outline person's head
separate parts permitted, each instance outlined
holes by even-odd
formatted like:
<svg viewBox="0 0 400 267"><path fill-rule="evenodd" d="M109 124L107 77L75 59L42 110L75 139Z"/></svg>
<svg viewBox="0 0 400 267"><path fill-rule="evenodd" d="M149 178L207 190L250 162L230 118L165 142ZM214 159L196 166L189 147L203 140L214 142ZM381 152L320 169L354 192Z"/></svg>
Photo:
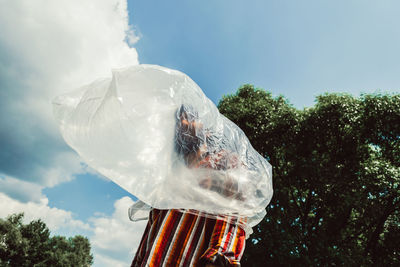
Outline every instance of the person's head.
<svg viewBox="0 0 400 267"><path fill-rule="evenodd" d="M197 153L201 146L205 144L205 135L202 123L200 122L198 114L194 109L194 108L188 105L183 105L177 110L176 117L177 121L176 122L175 147L177 152L183 156L187 156L194 153Z"/></svg>

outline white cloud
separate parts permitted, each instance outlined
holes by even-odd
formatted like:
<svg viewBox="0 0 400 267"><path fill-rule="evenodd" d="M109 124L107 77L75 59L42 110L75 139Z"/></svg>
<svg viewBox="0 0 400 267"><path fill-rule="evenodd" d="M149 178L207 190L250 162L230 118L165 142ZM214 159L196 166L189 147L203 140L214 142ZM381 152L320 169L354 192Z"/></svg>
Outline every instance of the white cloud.
<svg viewBox="0 0 400 267"><path fill-rule="evenodd" d="M92 248L92 252L94 256L94 266L122 266L129 266L133 258L140 241L146 225L147 221L131 222L128 217L128 209L134 202L128 197L124 197L114 202L115 209L112 216L108 217L101 214L100 217L93 217L87 222L75 219L72 212L48 206L48 198L42 195L39 201L35 198L35 202L31 201L24 203L17 200L0 192L0 218L4 218L14 213L25 212L24 223L39 219L45 222L52 234L58 234L67 236L82 235L89 237ZM3 183L8 184L18 183L27 189L35 185L25 185L26 182L16 181L12 178L6 177Z"/></svg>
<svg viewBox="0 0 400 267"><path fill-rule="evenodd" d="M144 223L133 223L128 220L127 210L132 201L128 198L119 199L115 204L115 211L111 217L95 217L88 223L75 219L72 212L49 206L47 197L43 195L42 189L73 179L74 175L84 172L94 173L91 169L81 163L77 154L69 149L61 137L52 114L51 101L55 96L104 76L110 76L112 68L138 64L137 50L129 46L138 41L138 37L128 23L127 0L35 0L0 0L0 176L0 217L5 217L13 213L25 212L25 222L40 218L45 222L53 234L71 235L80 234L88 236L92 243L96 266L124 266L129 265L144 230Z"/></svg>
<svg viewBox="0 0 400 267"><path fill-rule="evenodd" d="M140 241L146 225L147 221L131 222L128 217L128 209L134 202L129 197L125 197L118 200L114 203L115 211L111 217L93 218L92 222L94 226L94 234L91 238L91 243L93 247L95 258L95 266L129 266L133 258Z"/></svg>
<svg viewBox="0 0 400 267"><path fill-rule="evenodd" d="M138 64L137 50L129 46L138 39L128 24L127 0L60 0L56 1L42 0L33 1L25 0L0 0L0 126L0 173L20 179L36 183L42 186L52 186L60 182L69 180L76 174L85 171L78 158L62 141L52 115L51 99L56 95L75 88L103 76L109 76L111 68Z"/></svg>
<svg viewBox="0 0 400 267"><path fill-rule="evenodd" d="M71 212L56 208L52 208L48 206L48 199L44 197L39 203L35 202L31 202L23 203L10 197L3 193L0 193L0 217L3 218L10 215L10 214L24 212L25 215L24 220L25 224L30 221L40 219L44 221L53 234L55 233L66 232L70 235L82 234L82 232L90 231L90 225L79 220L74 219Z"/></svg>
<svg viewBox="0 0 400 267"><path fill-rule="evenodd" d="M114 259L107 256L104 256L100 254L96 254L94 258L94 262L93 266L96 267L101 267L101 266L105 267L109 266L118 267L123 267L130 266L130 263L128 262L123 261Z"/></svg>
<svg viewBox="0 0 400 267"><path fill-rule="evenodd" d="M13 178L14 177L4 176L0 175L0 191L4 193L10 197L16 199L18 199L23 202L30 202L41 203L46 197L42 193L43 187L37 184L28 182Z"/></svg>

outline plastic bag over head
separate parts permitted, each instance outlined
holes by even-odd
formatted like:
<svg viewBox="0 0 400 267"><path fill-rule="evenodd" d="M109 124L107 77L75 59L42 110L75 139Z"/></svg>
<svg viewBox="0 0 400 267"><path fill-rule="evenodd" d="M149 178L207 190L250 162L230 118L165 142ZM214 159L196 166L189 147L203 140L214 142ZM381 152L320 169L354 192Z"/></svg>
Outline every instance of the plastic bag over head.
<svg viewBox="0 0 400 267"><path fill-rule="evenodd" d="M258 223L265 216L265 208L272 198L272 178L271 165L259 154L253 148L242 130L219 112L217 108L204 94L198 85L182 72L154 65L139 65L122 69L113 70L111 78L101 79L72 92L58 97L53 101L54 112L64 139L82 158L87 164L122 187L140 200L136 206L140 209L144 207L153 207L159 209L180 209L205 216L227 220L233 217L246 218L244 225L247 229Z"/></svg>

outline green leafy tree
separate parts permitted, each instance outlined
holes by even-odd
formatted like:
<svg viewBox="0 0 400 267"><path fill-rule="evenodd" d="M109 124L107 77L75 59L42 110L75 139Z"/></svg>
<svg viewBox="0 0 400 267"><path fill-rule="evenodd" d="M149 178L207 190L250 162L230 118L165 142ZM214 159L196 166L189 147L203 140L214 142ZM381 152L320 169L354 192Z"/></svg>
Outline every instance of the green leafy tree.
<svg viewBox="0 0 400 267"><path fill-rule="evenodd" d="M244 266L400 266L400 95L366 95L356 98L346 94L327 94L319 96L314 107L301 110L296 109L282 96L273 98L270 93L245 84L236 94L225 96L219 103L219 110L242 128L257 151L267 158L273 166L274 197L267 209L267 216L256 228L246 245L246 249L242 262Z"/></svg>
<svg viewBox="0 0 400 267"><path fill-rule="evenodd" d="M5 219L0 219L0 266L16 266L20 267L27 266L90 266L93 262L93 257L90 252L91 248L88 239L79 235L71 238L66 238L62 236L56 236L50 237L50 232L45 223L40 220L34 220L27 224L23 224L23 213L11 215Z"/></svg>

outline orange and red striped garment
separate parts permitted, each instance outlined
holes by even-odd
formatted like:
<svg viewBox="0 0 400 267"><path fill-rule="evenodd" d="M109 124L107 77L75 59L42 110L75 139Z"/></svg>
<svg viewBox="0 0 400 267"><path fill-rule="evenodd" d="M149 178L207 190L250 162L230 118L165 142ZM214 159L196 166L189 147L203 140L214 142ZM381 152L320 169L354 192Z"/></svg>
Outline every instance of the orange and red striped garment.
<svg viewBox="0 0 400 267"><path fill-rule="evenodd" d="M240 266L240 260L244 250L245 244L245 232L237 223L238 219L233 217L223 220L208 218L201 213L197 215L176 210L164 210L152 209L149 216L149 220L140 244L131 266L137 267L151 266L149 267L168 266L204 266L208 263L212 263L218 266Z"/></svg>

